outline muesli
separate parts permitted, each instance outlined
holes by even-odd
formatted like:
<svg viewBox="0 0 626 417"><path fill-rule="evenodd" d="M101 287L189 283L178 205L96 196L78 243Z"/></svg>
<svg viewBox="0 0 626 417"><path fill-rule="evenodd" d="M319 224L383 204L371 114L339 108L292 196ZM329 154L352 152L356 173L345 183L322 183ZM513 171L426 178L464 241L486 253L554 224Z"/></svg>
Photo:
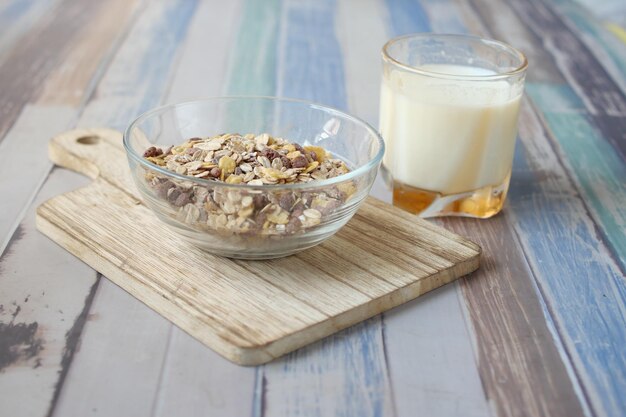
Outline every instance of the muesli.
<svg viewBox="0 0 626 417"><path fill-rule="evenodd" d="M215 187L171 178L153 171L147 171L145 176L147 183L154 191L155 195L177 211L177 219L192 227L228 234L244 234L277 235L297 233L320 224L325 216L330 215L350 198L357 189L352 181L346 181L322 189L285 189L256 187L252 189L240 187ZM223 134L211 137L198 137L192 138L179 145L165 148L149 147L144 154L144 158L156 165L177 174L232 185L245 184L253 186L306 183L335 177L349 172L347 165L341 159L335 158L321 146L304 146L265 134Z"/></svg>

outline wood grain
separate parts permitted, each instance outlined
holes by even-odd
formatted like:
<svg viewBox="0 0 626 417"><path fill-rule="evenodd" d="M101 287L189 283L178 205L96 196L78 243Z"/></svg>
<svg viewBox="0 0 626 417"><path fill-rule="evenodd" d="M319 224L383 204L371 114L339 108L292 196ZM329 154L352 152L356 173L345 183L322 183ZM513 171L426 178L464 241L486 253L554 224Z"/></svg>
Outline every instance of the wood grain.
<svg viewBox="0 0 626 417"><path fill-rule="evenodd" d="M350 325L407 301L478 268L480 249L470 242L417 220L409 231L394 223L396 219L386 214L391 210L400 210L371 199L355 218L396 232L398 242L406 242L403 251L417 257L437 272L416 275L405 269L404 274L414 276L412 281L391 291L382 291L373 297L366 297L356 282L347 285L330 275L322 274L311 259L298 256L263 262L232 261L210 255L184 244L173 232L163 229L145 207L141 205L128 181L130 174L125 166L120 136L104 130L78 130L58 136L51 141L51 157L56 163L92 176L99 173L93 185L58 197L40 206L37 217L39 228L71 252L216 351L237 363L250 364L265 362ZM386 259L372 254L370 258L359 259L352 269L358 266L358 273L364 274L373 258L379 261ZM360 238L369 241L370 235L357 224L345 227L361 233ZM83 137L98 137L98 144L83 144L77 140ZM152 269L146 259L161 259L161 266ZM315 270L317 274L301 279L302 270ZM354 261L351 244L341 248ZM389 269L394 270L393 253L389 253L387 259ZM185 258L185 270L176 262ZM426 251L413 251L414 244ZM379 276L371 275L370 280L380 280ZM343 271L349 277L353 272ZM271 306L265 302L272 298Z"/></svg>

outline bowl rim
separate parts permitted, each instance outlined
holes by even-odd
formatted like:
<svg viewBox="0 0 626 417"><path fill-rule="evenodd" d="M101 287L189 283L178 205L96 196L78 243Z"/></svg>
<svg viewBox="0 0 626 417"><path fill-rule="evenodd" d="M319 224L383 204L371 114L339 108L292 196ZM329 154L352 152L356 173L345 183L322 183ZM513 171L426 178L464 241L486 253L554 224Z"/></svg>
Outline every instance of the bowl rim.
<svg viewBox="0 0 626 417"><path fill-rule="evenodd" d="M500 80L514 77L519 75L525 73L528 67L528 60L525 54L520 50L505 42L485 37L463 34L447 33L419 32L401 35L391 39L384 44L381 51L383 61L396 66L408 72L430 77L448 79L470 81L483 81ZM393 57L389 50L390 47L395 44L412 38L419 39L425 39L429 38L438 39L453 39L463 41L482 42L492 47L497 46L517 56L521 63L509 71L503 71L487 75L457 75L437 72L416 67L401 61Z"/></svg>
<svg viewBox="0 0 626 417"><path fill-rule="evenodd" d="M123 145L128 156L148 168L170 177L185 181L190 181L203 185L254 190L268 190L305 189L331 185L353 179L367 172L381 163L385 150L385 143L380 133L367 122L362 119L335 108L307 100L275 96L253 95L227 95L203 98L167 104L153 108L141 114L134 119L123 132ZM362 125L375 138L379 145L379 149L375 156L366 163L345 174L322 180L313 180L309 182L300 183L255 185L243 184L229 184L224 182L192 177L167 170L147 160L133 149L129 143L131 130L137 125L154 115L177 107L212 101L233 100L264 100L303 104L315 109L344 118Z"/></svg>

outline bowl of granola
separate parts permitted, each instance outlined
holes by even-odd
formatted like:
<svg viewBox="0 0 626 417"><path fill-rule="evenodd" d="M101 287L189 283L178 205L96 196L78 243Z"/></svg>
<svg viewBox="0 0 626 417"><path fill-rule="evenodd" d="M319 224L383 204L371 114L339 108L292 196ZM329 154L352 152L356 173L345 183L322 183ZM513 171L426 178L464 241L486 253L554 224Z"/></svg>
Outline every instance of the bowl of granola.
<svg viewBox="0 0 626 417"><path fill-rule="evenodd" d="M130 124L124 134L124 144L135 183L146 205L153 210L156 216L187 241L211 253L226 257L245 259L266 259L286 256L314 246L329 238L348 222L368 194L377 173L384 151L384 144L378 132L362 120L337 110L305 101L272 97L218 97L158 107L143 114Z"/></svg>

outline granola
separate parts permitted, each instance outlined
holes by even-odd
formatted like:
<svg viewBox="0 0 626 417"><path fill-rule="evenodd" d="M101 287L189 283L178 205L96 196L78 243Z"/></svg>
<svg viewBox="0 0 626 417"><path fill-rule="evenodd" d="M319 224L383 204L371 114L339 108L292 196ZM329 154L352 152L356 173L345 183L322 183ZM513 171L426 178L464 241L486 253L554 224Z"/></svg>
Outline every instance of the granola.
<svg viewBox="0 0 626 417"><path fill-rule="evenodd" d="M251 189L219 187L172 179L152 171L146 171L145 179L158 198L176 210L176 216L178 220L197 229L216 231L223 235L234 234L280 235L297 233L318 225L329 215L344 204L357 190L353 181L345 181L321 190L313 188L309 190ZM350 171L342 159L335 158L321 146L304 146L265 134L224 134L211 137L192 138L179 145L165 148L149 147L144 154L145 159L169 171L182 175L231 185L244 184L255 186L304 183L336 177Z"/></svg>

